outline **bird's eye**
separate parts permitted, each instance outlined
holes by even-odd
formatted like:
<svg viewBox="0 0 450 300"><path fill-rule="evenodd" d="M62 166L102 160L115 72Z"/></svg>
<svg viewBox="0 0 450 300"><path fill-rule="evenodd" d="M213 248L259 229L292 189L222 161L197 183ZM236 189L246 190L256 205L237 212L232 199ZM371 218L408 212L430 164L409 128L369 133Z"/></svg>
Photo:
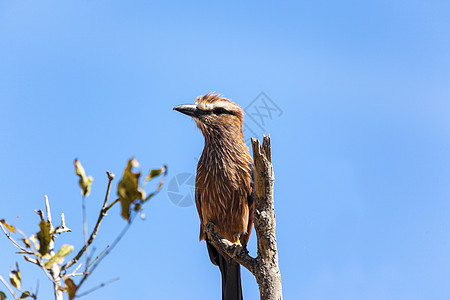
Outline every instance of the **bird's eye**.
<svg viewBox="0 0 450 300"><path fill-rule="evenodd" d="M223 108L219 107L220 108L215 108L214 110L214 114L219 115L223 115L221 114L227 113L227 110Z"/></svg>

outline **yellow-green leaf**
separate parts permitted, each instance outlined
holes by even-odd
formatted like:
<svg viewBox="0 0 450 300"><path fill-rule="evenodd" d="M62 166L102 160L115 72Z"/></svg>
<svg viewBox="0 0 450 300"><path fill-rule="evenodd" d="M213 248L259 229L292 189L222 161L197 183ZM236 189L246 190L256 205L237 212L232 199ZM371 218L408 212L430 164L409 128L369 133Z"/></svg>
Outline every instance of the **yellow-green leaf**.
<svg viewBox="0 0 450 300"><path fill-rule="evenodd" d="M21 276L18 265L16 262L16 270L11 270L10 277L10 281L13 286L18 289L20 289L21 283Z"/></svg>
<svg viewBox="0 0 450 300"><path fill-rule="evenodd" d="M35 249L39 251L40 248L38 243L37 238L35 234L31 234L30 238L29 236L29 242L30 240L33 244L35 248Z"/></svg>
<svg viewBox="0 0 450 300"><path fill-rule="evenodd" d="M81 192L83 196L87 196L90 194L91 186L94 180L92 176L87 176L83 167L78 159L75 159L74 163L75 167L75 173L80 177L79 181L79 185L81 189Z"/></svg>
<svg viewBox="0 0 450 300"><path fill-rule="evenodd" d="M39 242L39 254L44 255L48 253L51 240L51 234L50 232L51 226L50 222L47 222L43 220L41 220L39 225L40 229L40 230L37 234L37 238Z"/></svg>
<svg viewBox="0 0 450 300"><path fill-rule="evenodd" d="M58 264L62 264L62 263L64 260L65 256L72 252L74 247L71 245L64 244L60 249L59 249L57 253L50 258L49 261L45 262L45 264L44 264L47 269L51 269L55 263Z"/></svg>
<svg viewBox="0 0 450 300"><path fill-rule="evenodd" d="M74 299L78 288L75 284L71 278L68 278L64 280L64 281L66 285L66 291L68 294L69 300L70 300Z"/></svg>
<svg viewBox="0 0 450 300"><path fill-rule="evenodd" d="M0 292L0 300L5 300L7 298L5 293L1 291Z"/></svg>
<svg viewBox="0 0 450 300"><path fill-rule="evenodd" d="M13 226L7 223L6 222L3 218L2 220L1 218L0 223L4 224L2 225L7 228L11 233L15 233L16 228Z"/></svg>
<svg viewBox="0 0 450 300"><path fill-rule="evenodd" d="M145 192L139 188L139 180L141 173L139 172L133 172L133 168L139 167L139 163L135 158L131 158L128 162L126 167L122 178L119 182L117 188L117 194L119 198L121 205L121 214L123 218L129 221L130 215L130 206L137 200L142 200L145 196Z"/></svg>

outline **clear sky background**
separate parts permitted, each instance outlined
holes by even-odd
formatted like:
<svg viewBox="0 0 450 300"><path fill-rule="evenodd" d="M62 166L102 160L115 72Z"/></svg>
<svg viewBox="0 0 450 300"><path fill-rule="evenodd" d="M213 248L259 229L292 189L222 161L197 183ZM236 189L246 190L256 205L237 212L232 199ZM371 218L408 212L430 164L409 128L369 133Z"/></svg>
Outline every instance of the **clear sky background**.
<svg viewBox="0 0 450 300"><path fill-rule="evenodd" d="M172 110L175 105L193 102L196 96L216 90L247 108L246 124L260 139L263 133L271 133L275 176L275 198L278 242L284 299L450 299L450 5L448 1L260 1L245 2L179 1L0 1L0 217L14 223L29 234L37 231L38 217L32 210L43 209L44 194L49 195L54 215L65 212L67 225L74 230L57 241L82 246L81 198L72 162L79 157L88 173L95 178L92 194L87 199L89 226L94 224L107 186L106 169L120 176L129 157L135 156L145 171L168 163L169 173L164 190L145 207L146 221L137 219L128 234L83 287L83 291L119 275L119 280L83 299L220 299L220 273L210 262L204 242L198 243L199 224L196 209L188 200L181 205L169 197L168 185L180 174L193 175L204 141L193 120ZM18 259L25 288L34 287L40 277L40 299L52 299L51 287L41 272L22 260L6 238L0 237L0 274L5 277ZM125 224L116 208L109 213L95 243L99 252ZM245 299L258 299L258 288L249 271L242 270ZM262 91L280 110L269 116L260 97L250 105ZM182 185L178 194L190 195L190 186ZM263 123L253 114L257 110L266 115ZM254 235L248 248L255 255Z"/></svg>

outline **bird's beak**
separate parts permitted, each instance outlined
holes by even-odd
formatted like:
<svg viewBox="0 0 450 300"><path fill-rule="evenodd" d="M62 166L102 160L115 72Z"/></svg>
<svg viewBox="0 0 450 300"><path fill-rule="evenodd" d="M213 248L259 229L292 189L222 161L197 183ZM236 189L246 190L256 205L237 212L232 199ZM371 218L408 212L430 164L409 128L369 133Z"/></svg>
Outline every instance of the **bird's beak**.
<svg viewBox="0 0 450 300"><path fill-rule="evenodd" d="M175 110L187 115L193 117L197 116L197 111L198 113L197 106L194 104L191 104L187 105L179 105L174 107L173 110Z"/></svg>

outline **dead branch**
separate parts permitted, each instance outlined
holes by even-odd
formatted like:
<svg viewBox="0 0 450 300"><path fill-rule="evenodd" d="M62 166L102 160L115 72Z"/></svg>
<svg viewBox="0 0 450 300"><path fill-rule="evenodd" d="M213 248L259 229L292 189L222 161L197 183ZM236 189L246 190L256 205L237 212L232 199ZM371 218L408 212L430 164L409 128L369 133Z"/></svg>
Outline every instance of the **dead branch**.
<svg viewBox="0 0 450 300"><path fill-rule="evenodd" d="M14 299L19 300L19 297L15 294L13 290L9 285L4 279L1 275L0 278L0 280L5 286L7 288L14 298Z"/></svg>
<svg viewBox="0 0 450 300"><path fill-rule="evenodd" d="M231 242L225 238L215 231L215 225L210 222L205 225L205 230L208 236L208 239L217 247L229 256L234 258L237 262L249 270L253 274L256 276L255 272L256 270L256 259L252 258L248 253L246 249L240 245Z"/></svg>
<svg viewBox="0 0 450 300"><path fill-rule="evenodd" d="M87 291L80 294L76 295L76 298L79 298L87 295L109 284L120 279L119 277L116 277L99 285L95 287L88 290Z"/></svg>
<svg viewBox="0 0 450 300"><path fill-rule="evenodd" d="M30 255L33 255L34 253L29 251L16 242L11 236L5 229L3 225L0 222L0 226L2 230L6 236L13 244L15 246L23 252Z"/></svg>
<svg viewBox="0 0 450 300"><path fill-rule="evenodd" d="M100 263L114 248L125 234L128 230L132 224L137 214L138 213L134 213L130 219L123 229L116 238L111 245L108 245L106 249L95 259L95 264L93 261L93 266L88 270L90 271L86 271L79 284L78 283L78 288L82 287L81 286L85 281L92 273Z"/></svg>
<svg viewBox="0 0 450 300"><path fill-rule="evenodd" d="M257 258L252 258L243 247L234 244L219 235L214 229L214 225L209 223L206 227L206 231L209 239L216 248L232 257L239 263L249 270L255 277L259 287L261 300L282 300L282 293L281 276L278 264L278 256L275 232L276 224L274 209L273 191L274 181L274 176L271 158L270 136L263 137L263 143L261 147L259 140L252 138L253 157L255 166L254 175L255 200L254 223L257 240Z"/></svg>
<svg viewBox="0 0 450 300"><path fill-rule="evenodd" d="M107 171L108 179L109 180L105 197L104 202L95 226L87 242L74 258L70 261L61 267L61 271L64 271L71 267L74 264L78 262L78 261L85 252L86 250L91 244L95 238L98 232L99 228L104 216L106 215L106 209L110 192L112 180L113 180L115 176L114 174Z"/></svg>

